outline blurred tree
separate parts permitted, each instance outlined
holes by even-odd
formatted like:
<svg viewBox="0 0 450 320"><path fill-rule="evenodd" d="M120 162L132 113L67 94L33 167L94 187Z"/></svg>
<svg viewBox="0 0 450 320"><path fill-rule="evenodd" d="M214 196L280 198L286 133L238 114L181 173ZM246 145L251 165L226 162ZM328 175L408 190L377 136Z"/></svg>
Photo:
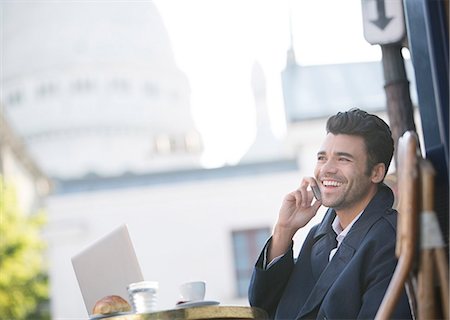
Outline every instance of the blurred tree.
<svg viewBox="0 0 450 320"><path fill-rule="evenodd" d="M6 183L0 175L0 319L50 319L48 304L48 278L45 267L44 258L45 243L40 237L40 231L46 220L46 215L42 212L30 215L20 212L14 188Z"/></svg>

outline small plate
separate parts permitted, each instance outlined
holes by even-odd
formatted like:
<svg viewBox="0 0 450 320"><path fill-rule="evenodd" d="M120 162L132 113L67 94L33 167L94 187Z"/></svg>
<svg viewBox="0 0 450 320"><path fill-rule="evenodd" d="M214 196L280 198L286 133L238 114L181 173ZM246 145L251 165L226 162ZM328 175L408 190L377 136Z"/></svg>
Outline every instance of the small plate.
<svg viewBox="0 0 450 320"><path fill-rule="evenodd" d="M217 301L212 301L202 300L200 301L196 301L184 302L177 305L176 304L176 308L185 308L193 307L208 306L217 305L221 304Z"/></svg>
<svg viewBox="0 0 450 320"><path fill-rule="evenodd" d="M89 319L92 320L97 320L112 317L130 315L134 313L130 312L114 312L116 313L104 314L97 314L91 315Z"/></svg>

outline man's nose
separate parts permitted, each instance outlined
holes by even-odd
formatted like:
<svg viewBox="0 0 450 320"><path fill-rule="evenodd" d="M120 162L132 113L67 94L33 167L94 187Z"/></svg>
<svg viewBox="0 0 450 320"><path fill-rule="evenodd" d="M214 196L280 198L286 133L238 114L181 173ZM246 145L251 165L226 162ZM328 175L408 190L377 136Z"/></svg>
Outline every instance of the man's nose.
<svg viewBox="0 0 450 320"><path fill-rule="evenodd" d="M333 159L328 159L326 162L325 161L321 167L321 170L320 170L322 174L329 173L336 173L337 171L337 165L335 160Z"/></svg>

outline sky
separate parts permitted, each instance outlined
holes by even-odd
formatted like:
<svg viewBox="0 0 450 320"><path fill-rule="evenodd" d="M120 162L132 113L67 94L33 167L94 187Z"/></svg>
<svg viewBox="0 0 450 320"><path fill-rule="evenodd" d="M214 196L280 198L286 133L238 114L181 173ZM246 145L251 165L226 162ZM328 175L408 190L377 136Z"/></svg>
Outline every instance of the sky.
<svg viewBox="0 0 450 320"><path fill-rule="evenodd" d="M192 0L188 1L176 0L154 0L168 31L178 67L187 74L191 88L191 102L194 120L203 136L205 147L203 161L206 166L216 166L236 163L252 143L256 133L255 110L250 81L252 66L257 62L262 68L265 75L269 114L274 135L281 139L286 129L284 120L283 101L281 87L281 74L286 62L286 52L291 44L291 32L298 65L309 65L364 61L379 61L381 57L380 47L371 45L364 39L361 6L361 0Z"/></svg>

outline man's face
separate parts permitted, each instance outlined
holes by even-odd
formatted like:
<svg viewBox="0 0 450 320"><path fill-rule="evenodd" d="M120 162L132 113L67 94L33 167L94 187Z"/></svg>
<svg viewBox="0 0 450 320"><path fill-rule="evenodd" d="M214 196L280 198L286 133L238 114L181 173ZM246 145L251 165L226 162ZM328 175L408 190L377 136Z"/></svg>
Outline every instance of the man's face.
<svg viewBox="0 0 450 320"><path fill-rule="evenodd" d="M326 137L317 155L317 162L315 170L315 176L320 188L322 195L322 201L323 205L339 210L362 210L361 206L367 204L367 201L371 199L376 189L376 185L372 180L371 176L367 176L367 154L365 144L362 137L343 134L336 135L329 133Z"/></svg>

